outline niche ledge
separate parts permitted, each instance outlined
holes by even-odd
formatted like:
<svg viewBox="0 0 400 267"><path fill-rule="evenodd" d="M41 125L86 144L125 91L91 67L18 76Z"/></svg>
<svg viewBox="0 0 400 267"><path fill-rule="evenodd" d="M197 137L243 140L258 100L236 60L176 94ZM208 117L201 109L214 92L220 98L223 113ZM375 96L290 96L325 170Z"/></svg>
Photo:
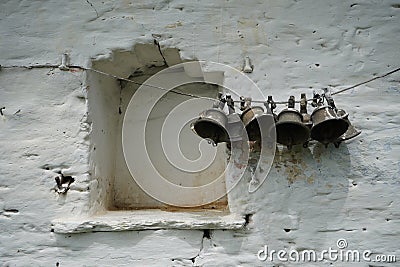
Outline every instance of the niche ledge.
<svg viewBox="0 0 400 267"><path fill-rule="evenodd" d="M213 229L235 230L242 229L245 224L245 218L239 214L216 211L186 212L171 212L159 210L139 210L137 211L110 211L105 214L95 216L57 219L52 222L52 228L55 233L65 234L74 233L99 232L114 232L119 231L142 230L171 229L186 229L190 230Z"/></svg>

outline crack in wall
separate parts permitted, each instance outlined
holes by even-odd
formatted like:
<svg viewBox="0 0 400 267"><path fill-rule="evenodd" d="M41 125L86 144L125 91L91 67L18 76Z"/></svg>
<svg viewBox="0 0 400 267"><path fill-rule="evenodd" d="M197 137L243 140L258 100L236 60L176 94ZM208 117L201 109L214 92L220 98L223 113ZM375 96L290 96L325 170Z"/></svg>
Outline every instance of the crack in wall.
<svg viewBox="0 0 400 267"><path fill-rule="evenodd" d="M174 261L178 261L181 262L190 261L192 262L192 266L196 266L196 259L201 255L205 248L204 244L205 240L209 240L211 243L212 245L212 230L210 229L204 229L203 232L202 240L201 241L199 251L194 257L188 258L174 258L170 260Z"/></svg>
<svg viewBox="0 0 400 267"><path fill-rule="evenodd" d="M96 16L98 19L99 15L97 10L92 3L88 0L85 1L93 8L93 9L96 13Z"/></svg>
<svg viewBox="0 0 400 267"><path fill-rule="evenodd" d="M160 44L159 43L155 38L154 40L154 44L157 45L158 49L160 54L163 59L165 66L168 67L168 65L164 55L163 55Z"/></svg>
<svg viewBox="0 0 400 267"><path fill-rule="evenodd" d="M122 112L122 92L123 88L127 85L121 80L118 80L119 84L119 103L118 112L121 116Z"/></svg>

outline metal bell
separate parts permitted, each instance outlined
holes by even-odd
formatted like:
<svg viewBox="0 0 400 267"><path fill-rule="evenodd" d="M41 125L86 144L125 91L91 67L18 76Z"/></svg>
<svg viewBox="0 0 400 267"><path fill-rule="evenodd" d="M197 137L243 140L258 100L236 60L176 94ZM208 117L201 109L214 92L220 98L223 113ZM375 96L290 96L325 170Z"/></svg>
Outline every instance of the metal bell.
<svg viewBox="0 0 400 267"><path fill-rule="evenodd" d="M248 137L248 141L260 141L262 138L261 130L260 126L263 126L265 128L270 128L266 126L273 124L274 120L273 116L271 112L265 112L264 108L260 106L251 107L251 99L246 97L244 108L242 107L243 111L241 115L241 119L245 127Z"/></svg>
<svg viewBox="0 0 400 267"><path fill-rule="evenodd" d="M311 138L318 141L322 143L326 146L330 143L334 143L344 134L345 134L349 127L349 125L344 118L340 116L336 113L335 108L329 105L325 105L316 108L311 114L311 118L313 125L311 131Z"/></svg>
<svg viewBox="0 0 400 267"><path fill-rule="evenodd" d="M219 143L229 141L229 136L226 127L228 122L228 118L223 109L225 105L225 102L221 97L220 100L213 104L213 108L203 111L200 116L195 122L191 124L191 129L199 136L205 139L207 139L215 145Z"/></svg>
<svg viewBox="0 0 400 267"><path fill-rule="evenodd" d="M271 115L266 114L263 108L259 106L254 106L242 112L241 118L245 127L248 137L249 141L254 141L261 140L261 134L260 125L264 125L264 123L268 124L268 121L272 121L271 119Z"/></svg>
<svg viewBox="0 0 400 267"><path fill-rule="evenodd" d="M275 126L276 130L277 138L277 142L281 144L285 145L290 149L294 145L300 144L304 144L308 142L310 137L310 131L308 127L303 123L303 115L298 111L294 108L295 100L294 96L290 96L288 103L288 107L280 112L277 117L277 121Z"/></svg>
<svg viewBox="0 0 400 267"><path fill-rule="evenodd" d="M340 142L342 142L353 138L357 136L362 132L353 126L348 118L349 114L343 110L341 109L340 108L337 112L338 116L339 116L347 122L348 126L348 127L347 131L336 140L335 145L338 146L339 146Z"/></svg>

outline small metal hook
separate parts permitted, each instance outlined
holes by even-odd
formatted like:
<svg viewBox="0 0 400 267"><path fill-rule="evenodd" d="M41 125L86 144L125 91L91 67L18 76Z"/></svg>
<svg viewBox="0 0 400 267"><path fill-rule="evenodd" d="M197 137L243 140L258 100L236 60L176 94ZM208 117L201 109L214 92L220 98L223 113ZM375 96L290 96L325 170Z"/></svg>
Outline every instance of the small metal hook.
<svg viewBox="0 0 400 267"><path fill-rule="evenodd" d="M251 61L249 57L247 56L246 55L245 62L243 69L243 72L246 73L252 73L253 71L253 64L252 66Z"/></svg>
<svg viewBox="0 0 400 267"><path fill-rule="evenodd" d="M57 67L61 70L65 71L69 70L69 66L68 68L69 62L69 58L67 53L63 53L61 59L61 64Z"/></svg>

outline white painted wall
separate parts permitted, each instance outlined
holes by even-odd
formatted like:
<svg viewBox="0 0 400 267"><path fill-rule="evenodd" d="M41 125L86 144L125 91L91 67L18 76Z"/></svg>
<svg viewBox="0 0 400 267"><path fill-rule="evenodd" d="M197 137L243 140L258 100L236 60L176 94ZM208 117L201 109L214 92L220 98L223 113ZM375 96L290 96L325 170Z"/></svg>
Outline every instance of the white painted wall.
<svg viewBox="0 0 400 267"><path fill-rule="evenodd" d="M82 71L66 72L50 68L36 69L7 68L3 66L27 66L41 64L59 64L61 52L69 52L72 65L87 66L95 58L116 49L131 49L136 42L152 43L155 35L162 46L180 49L182 58L210 60L241 68L245 55L251 56L255 71L249 75L266 94L272 94L278 100L286 100L289 95L305 92L310 96L313 89L330 86L337 90L399 67L400 18L398 1L246 1L204 1L200 2L170 1L113 1L1 1L0 6L1 17L0 76L0 106L6 107L0 122L0 262L5 266L55 266L58 261L61 266L170 266L188 265L205 266L272 266L257 260L256 253L264 244L273 249L317 249L335 247L337 238L346 238L351 249L369 249L376 253L396 254L400 258L399 239L400 235L399 190L400 163L399 110L399 73L336 96L337 105L349 112L351 121L363 131L361 136L338 149L331 146L327 149L318 145L292 152L279 151L267 180L256 193L248 195L246 183L239 185L231 195L246 213L254 213L247 229L239 231L212 231L211 239L203 238L203 231L179 230L162 230L62 235L51 232L51 220L63 216L86 214L90 210L89 191L96 187L96 182L91 179L89 135L91 118L87 118L86 95L97 92L85 87L86 73ZM53 190L56 170L75 176L76 181L66 196L59 196ZM309 264L304 266L322 266L330 263ZM243 88L243 95L255 94ZM291 267L294 263L275 263ZM350 266L368 266L364 262ZM343 262L333 266L347 266ZM106 101L119 101L111 97ZM102 115L100 109L93 114Z"/></svg>

